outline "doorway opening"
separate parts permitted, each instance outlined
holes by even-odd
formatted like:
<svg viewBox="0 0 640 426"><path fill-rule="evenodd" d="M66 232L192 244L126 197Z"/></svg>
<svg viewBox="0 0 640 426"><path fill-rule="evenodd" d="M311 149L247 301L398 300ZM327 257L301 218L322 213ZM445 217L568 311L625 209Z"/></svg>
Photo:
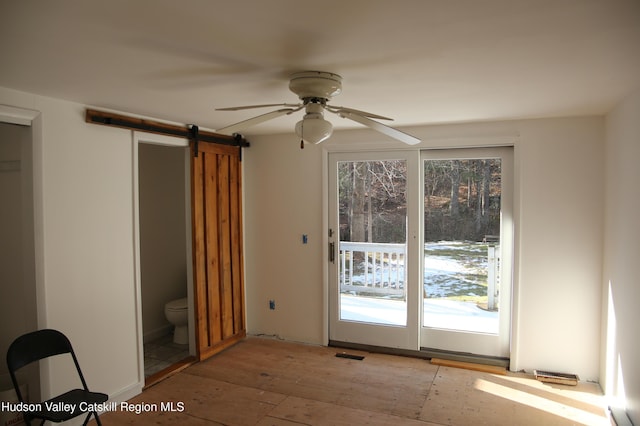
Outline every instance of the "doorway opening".
<svg viewBox="0 0 640 426"><path fill-rule="evenodd" d="M140 141L137 145L138 185L138 227L139 247L138 262L143 351L144 379L147 386L165 377L170 373L190 363L193 359L192 319L191 286L191 272L189 188L189 149L185 146L173 146Z"/></svg>
<svg viewBox="0 0 640 426"><path fill-rule="evenodd" d="M38 324L35 267L35 249L33 167L33 137L30 125L5 122L0 118L0 197L4 206L0 209L0 276L0 300L4 301L0 314L0 353L6 354L8 347L14 339L23 334L37 329ZM33 365L18 373L19 384L25 386L25 393L37 401L40 393L40 379L39 366ZM0 368L0 393L14 391L5 363Z"/></svg>

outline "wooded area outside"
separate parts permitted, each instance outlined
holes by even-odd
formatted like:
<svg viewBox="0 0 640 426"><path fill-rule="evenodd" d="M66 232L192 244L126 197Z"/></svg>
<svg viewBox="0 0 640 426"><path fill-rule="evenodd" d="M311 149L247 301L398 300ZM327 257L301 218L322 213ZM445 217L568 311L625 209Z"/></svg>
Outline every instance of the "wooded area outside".
<svg viewBox="0 0 640 426"><path fill-rule="evenodd" d="M385 160L383 161L367 161L339 162L338 167L338 174L340 221L340 241L390 243L406 243L406 162L402 160Z"/></svg>
<svg viewBox="0 0 640 426"><path fill-rule="evenodd" d="M500 224L500 159L473 159L469 160L428 160L424 162L425 243L439 241L483 241L488 237L494 239L499 236ZM339 162L338 169L340 224L340 240L355 242L406 243L406 162L402 160Z"/></svg>
<svg viewBox="0 0 640 426"><path fill-rule="evenodd" d="M493 300L489 300L489 266L494 270L499 259L488 259L489 245L499 246L501 198L501 159L424 160L424 296L428 298L446 299L494 306ZM404 253L391 255L394 244L404 246L406 242L407 163L403 160L351 161L338 163L338 187L340 215L341 267L341 291L361 295L401 299L405 298ZM499 277L494 273L491 278L491 288L498 288Z"/></svg>
<svg viewBox="0 0 640 426"><path fill-rule="evenodd" d="M471 160L428 160L424 162L425 174L424 185L425 201L425 242L445 241L476 241L495 240L500 236L501 170L501 161L497 159L475 159Z"/></svg>

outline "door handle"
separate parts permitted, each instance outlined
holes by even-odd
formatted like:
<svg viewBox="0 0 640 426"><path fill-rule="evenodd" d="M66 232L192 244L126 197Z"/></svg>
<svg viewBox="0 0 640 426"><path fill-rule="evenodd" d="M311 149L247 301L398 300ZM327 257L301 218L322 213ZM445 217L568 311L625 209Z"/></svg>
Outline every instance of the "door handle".
<svg viewBox="0 0 640 426"><path fill-rule="evenodd" d="M335 244L334 242L330 242L329 245L329 260L331 263L335 263Z"/></svg>

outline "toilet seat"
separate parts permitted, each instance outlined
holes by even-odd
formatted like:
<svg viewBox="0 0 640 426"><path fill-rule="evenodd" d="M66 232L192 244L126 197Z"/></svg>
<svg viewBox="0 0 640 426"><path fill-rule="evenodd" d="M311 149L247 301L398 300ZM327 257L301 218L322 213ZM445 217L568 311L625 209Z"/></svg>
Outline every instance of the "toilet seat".
<svg viewBox="0 0 640 426"><path fill-rule="evenodd" d="M168 302L165 306L166 309L172 311L178 311L187 310L188 308L188 300L185 296L185 298L178 299Z"/></svg>

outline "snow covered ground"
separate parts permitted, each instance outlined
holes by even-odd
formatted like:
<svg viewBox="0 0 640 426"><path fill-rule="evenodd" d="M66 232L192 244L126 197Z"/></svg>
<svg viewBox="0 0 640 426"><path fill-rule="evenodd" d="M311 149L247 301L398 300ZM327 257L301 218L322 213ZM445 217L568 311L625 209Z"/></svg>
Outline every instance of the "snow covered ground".
<svg viewBox="0 0 640 426"><path fill-rule="evenodd" d="M439 241L425 244L424 271L423 286L425 296L423 310L423 325L428 327L486 333L498 333L498 312L485 311L477 306L477 302L487 302L488 255L486 243L455 241ZM377 297L358 296L355 291L341 293L341 319L345 320L389 325L406 326L406 302L384 295ZM404 283L404 266L401 261L398 268L392 269L390 281ZM364 275L353 275L353 283L365 282ZM372 281L377 282L382 280L378 273ZM374 265L369 264L368 269L373 276Z"/></svg>
<svg viewBox="0 0 640 426"><path fill-rule="evenodd" d="M487 244L468 242L444 241L425 244L424 271L424 286L427 296L433 298L454 296L487 296Z"/></svg>
<svg viewBox="0 0 640 426"><path fill-rule="evenodd" d="M439 241L425 244L424 257L424 275L423 282L425 294L430 298L454 297L487 297L488 259L487 244L477 242L455 241ZM385 287L391 283L399 283L399 287L403 288L405 281L404 256L395 257L394 261L385 260L385 265L381 266L379 258L375 264L370 259L371 253L367 252L368 259L366 263L361 261L354 271L340 271L340 277L350 277L345 281L350 284L361 285L374 285L378 287ZM362 287L362 292L366 292L366 288Z"/></svg>
<svg viewBox="0 0 640 426"><path fill-rule="evenodd" d="M487 333L498 333L498 312L491 312L478 308L475 303L436 299L424 299L425 326L436 328L459 330ZM343 293L340 300L341 304L341 319L350 321L365 322L387 325L406 325L406 302L402 301L386 299L355 296Z"/></svg>
<svg viewBox="0 0 640 426"><path fill-rule="evenodd" d="M466 331L486 333L498 333L498 321L499 313L496 311L489 311L479 308L476 303L437 299L425 299L424 304L424 325L428 327L446 329L462 330Z"/></svg>

